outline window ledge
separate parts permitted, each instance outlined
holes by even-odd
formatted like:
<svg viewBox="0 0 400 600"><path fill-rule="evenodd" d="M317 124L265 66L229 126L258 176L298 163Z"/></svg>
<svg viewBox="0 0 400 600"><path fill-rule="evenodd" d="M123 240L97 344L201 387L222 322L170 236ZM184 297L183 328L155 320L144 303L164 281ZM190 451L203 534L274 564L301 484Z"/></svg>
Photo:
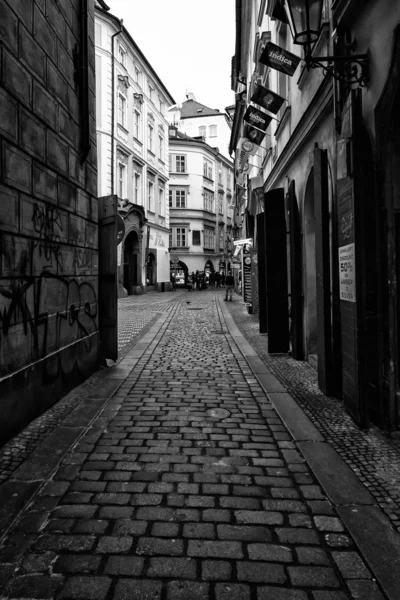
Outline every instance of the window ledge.
<svg viewBox="0 0 400 600"><path fill-rule="evenodd" d="M211 178L210 178L203 174L203 179L207 179L206 180L211 182L214 183L214 180Z"/></svg>
<svg viewBox="0 0 400 600"><path fill-rule="evenodd" d="M216 253L215 248L208 248L204 246L203 247L203 251L208 252L209 252L215 253L215 251Z"/></svg>
<svg viewBox="0 0 400 600"><path fill-rule="evenodd" d="M128 129L127 130L125 126L118 122L117 125L120 129L122 129L125 133L129 134L129 130Z"/></svg>
<svg viewBox="0 0 400 600"><path fill-rule="evenodd" d="M143 146L143 142L137 138L138 137L133 136L133 140L137 142L140 146Z"/></svg>
<svg viewBox="0 0 400 600"><path fill-rule="evenodd" d="M147 149L148 154L149 153L154 157L156 157L155 153L151 150L149 149Z"/></svg>

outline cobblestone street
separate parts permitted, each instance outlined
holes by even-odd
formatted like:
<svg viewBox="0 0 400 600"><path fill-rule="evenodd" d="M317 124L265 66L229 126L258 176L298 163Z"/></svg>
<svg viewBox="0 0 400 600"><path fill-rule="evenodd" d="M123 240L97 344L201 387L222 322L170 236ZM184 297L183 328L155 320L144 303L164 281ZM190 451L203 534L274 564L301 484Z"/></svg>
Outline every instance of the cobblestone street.
<svg viewBox="0 0 400 600"><path fill-rule="evenodd" d="M391 600L400 599L398 512L399 445L374 432L360 432L345 414L339 400L319 398L311 366L299 365L302 376L296 384L293 361L284 364L266 354L264 338L257 333L256 318L247 314L241 298L235 295L233 303L224 303L224 291L178 292L130 297L119 302L119 348L122 356L114 367L102 370L52 409L55 416L44 415L3 448L0 458L2 481L0 488L0 597L5 599L128 600Z"/></svg>

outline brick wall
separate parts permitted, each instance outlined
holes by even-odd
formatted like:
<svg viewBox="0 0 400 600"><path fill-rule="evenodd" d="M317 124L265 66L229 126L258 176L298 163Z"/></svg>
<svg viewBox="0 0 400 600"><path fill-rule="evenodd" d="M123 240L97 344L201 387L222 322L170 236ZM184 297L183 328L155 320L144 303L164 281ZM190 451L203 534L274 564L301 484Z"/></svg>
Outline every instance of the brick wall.
<svg viewBox="0 0 400 600"><path fill-rule="evenodd" d="M0 425L0 442L7 438L61 397L74 385L97 368L99 347L97 289L98 273L97 217L97 186L95 126L94 21L94 0L88 0L89 101L87 119L92 147L86 159L81 154L83 84L75 80L74 54L85 46L81 31L83 0L0 0L0 56L1 62L0 107L0 410L2 417Z"/></svg>

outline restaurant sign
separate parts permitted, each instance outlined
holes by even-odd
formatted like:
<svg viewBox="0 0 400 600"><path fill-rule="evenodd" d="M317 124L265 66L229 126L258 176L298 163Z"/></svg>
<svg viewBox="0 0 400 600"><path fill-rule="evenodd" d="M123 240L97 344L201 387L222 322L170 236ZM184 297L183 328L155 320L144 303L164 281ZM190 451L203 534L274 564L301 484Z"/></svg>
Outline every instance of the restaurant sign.
<svg viewBox="0 0 400 600"><path fill-rule="evenodd" d="M247 124L244 129L244 137L248 140L254 144L254 146L259 146L264 138L265 134L265 133Z"/></svg>
<svg viewBox="0 0 400 600"><path fill-rule="evenodd" d="M301 58L296 55L289 52L268 41L258 61L272 68L293 77Z"/></svg>
<svg viewBox="0 0 400 600"><path fill-rule="evenodd" d="M265 132L268 126L271 121L271 116L267 115L255 107L249 106L246 111L244 116L244 120L254 127L260 129Z"/></svg>
<svg viewBox="0 0 400 600"><path fill-rule="evenodd" d="M283 97L260 85L258 85L255 90L251 98L251 101L258 104L265 109L273 113L273 114L277 114L285 100Z"/></svg>

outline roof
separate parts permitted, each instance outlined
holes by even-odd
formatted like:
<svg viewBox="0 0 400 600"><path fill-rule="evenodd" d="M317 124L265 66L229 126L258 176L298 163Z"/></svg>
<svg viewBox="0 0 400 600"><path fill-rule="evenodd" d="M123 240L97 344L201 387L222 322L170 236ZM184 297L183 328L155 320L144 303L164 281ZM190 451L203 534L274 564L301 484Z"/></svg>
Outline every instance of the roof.
<svg viewBox="0 0 400 600"><path fill-rule="evenodd" d="M194 100L190 99L184 102L181 107L181 119L187 118L208 116L217 115L224 115L217 109L212 109Z"/></svg>
<svg viewBox="0 0 400 600"><path fill-rule="evenodd" d="M233 168L233 162L227 157L220 153L218 149L207 144L201 136L195 137L191 137L179 131L176 127L172 127L176 132L176 135L171 135L171 127L170 128L169 142L171 149L171 145L174 141L178 143L181 142L185 142L191 144L203 146L207 150L213 154Z"/></svg>

